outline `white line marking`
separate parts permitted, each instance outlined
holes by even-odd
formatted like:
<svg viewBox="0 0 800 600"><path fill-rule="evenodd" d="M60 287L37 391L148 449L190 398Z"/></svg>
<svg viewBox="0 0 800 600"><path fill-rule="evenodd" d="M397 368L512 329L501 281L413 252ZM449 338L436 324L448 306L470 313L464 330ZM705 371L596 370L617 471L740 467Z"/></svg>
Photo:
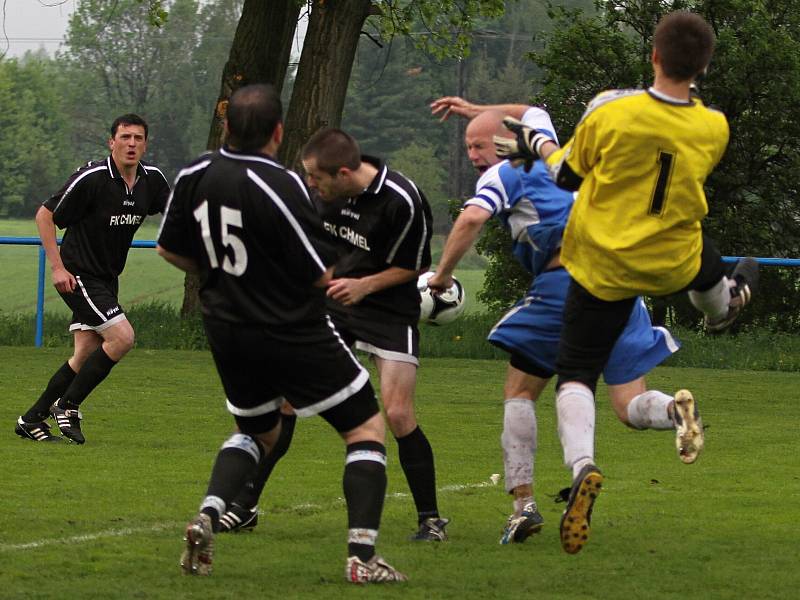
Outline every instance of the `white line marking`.
<svg viewBox="0 0 800 600"><path fill-rule="evenodd" d="M32 550L48 546L59 545L72 545L101 539L153 533L173 529L179 529L184 526L184 523L175 522L171 523L162 522L145 527L117 529L113 529L87 534L58 538L48 538L31 542L15 544L0 544L0 552L10 552ZM463 490L490 487L496 485L489 481L471 484L456 484L444 486L438 489L439 493L459 492ZM310 503L303 503L289 507L288 511L304 510L322 508L322 506ZM406 492L395 492L386 495L386 499L406 498L411 496ZM333 504L344 504L344 498L337 498ZM267 511L260 511L263 516Z"/></svg>

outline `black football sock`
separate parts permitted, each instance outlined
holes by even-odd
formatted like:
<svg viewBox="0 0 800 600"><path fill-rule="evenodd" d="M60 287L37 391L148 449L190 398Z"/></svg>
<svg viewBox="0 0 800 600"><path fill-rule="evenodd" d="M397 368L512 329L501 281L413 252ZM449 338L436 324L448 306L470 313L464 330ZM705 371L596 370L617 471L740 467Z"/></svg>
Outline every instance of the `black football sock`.
<svg viewBox="0 0 800 600"><path fill-rule="evenodd" d="M366 563L375 553L375 548L387 484L385 446L378 442L363 441L348 445L343 480L343 486L348 512L348 556L356 556Z"/></svg>
<svg viewBox="0 0 800 600"><path fill-rule="evenodd" d="M237 496L234 502L243 508L252 509L257 505L264 488L276 464L286 453L291 443L297 419L296 415L287 415L281 414L281 432L275 445L268 454L261 459L253 478L247 481L242 492Z"/></svg>
<svg viewBox="0 0 800 600"><path fill-rule="evenodd" d="M43 421L48 418L50 406L60 398L66 391L76 376L75 371L70 367L69 362L65 362L53 375L49 381L46 388L40 397L36 402L22 417L26 423L37 423Z"/></svg>
<svg viewBox="0 0 800 600"><path fill-rule="evenodd" d="M117 362L111 359L104 351L101 345L88 357L59 401L58 406L63 409L77 409L85 399L106 377Z"/></svg>
<svg viewBox="0 0 800 600"><path fill-rule="evenodd" d="M219 518L225 511L227 507L240 492L264 453L260 443L249 435L238 433L231 436L223 445L216 458L212 471L205 498L201 506L200 511L211 516L213 532L219 531Z"/></svg>
<svg viewBox="0 0 800 600"><path fill-rule="evenodd" d="M418 522L422 523L425 519L439 517L436 494L434 458L431 446L427 438L419 426L414 431L401 438L396 438L398 446L400 463L405 475L418 512Z"/></svg>

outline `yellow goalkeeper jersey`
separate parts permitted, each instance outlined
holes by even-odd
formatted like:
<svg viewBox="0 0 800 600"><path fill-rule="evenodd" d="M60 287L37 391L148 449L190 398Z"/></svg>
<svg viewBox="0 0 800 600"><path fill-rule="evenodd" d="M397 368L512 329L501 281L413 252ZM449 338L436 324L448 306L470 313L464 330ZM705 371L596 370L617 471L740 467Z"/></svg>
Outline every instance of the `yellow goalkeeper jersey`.
<svg viewBox="0 0 800 600"><path fill-rule="evenodd" d="M609 301L619 300L637 295L664 295L678 291L687 285L699 271L702 246L701 222L708 210L703 187L706 178L721 158L727 145L729 134L726 118L721 112L708 108L698 99L682 102L650 90L617 90L601 93L589 105L569 142L546 160L555 176L565 165L582 180L564 235L560 259L575 279L597 298Z"/></svg>

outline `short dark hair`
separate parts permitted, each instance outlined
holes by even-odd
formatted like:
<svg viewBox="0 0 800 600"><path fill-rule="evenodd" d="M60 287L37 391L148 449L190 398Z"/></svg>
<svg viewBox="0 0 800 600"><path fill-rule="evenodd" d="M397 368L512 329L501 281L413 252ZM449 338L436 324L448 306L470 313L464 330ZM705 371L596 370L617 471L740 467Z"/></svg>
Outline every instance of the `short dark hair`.
<svg viewBox="0 0 800 600"><path fill-rule="evenodd" d="M353 170L359 169L361 162L361 153L357 141L343 130L335 128L327 128L319 131L312 136L303 148L301 156L303 160L315 157L318 169L333 176L343 167Z"/></svg>
<svg viewBox="0 0 800 600"><path fill-rule="evenodd" d="M233 148L244 151L257 151L265 146L273 134L277 126L282 120L282 106L279 95L274 87L268 84L251 84L240 88L233 93L227 105L226 116L228 135L227 141Z"/></svg>
<svg viewBox="0 0 800 600"><path fill-rule="evenodd" d="M142 126L144 130L145 140L148 136L148 126L145 120L137 114L129 113L120 116L114 119L110 128L111 138L114 138L120 125L135 125Z"/></svg>
<svg viewBox="0 0 800 600"><path fill-rule="evenodd" d="M661 66L666 76L677 81L683 81L695 78L707 68L714 50L715 36L711 26L699 15L686 11L675 11L664 16L657 25L654 34L654 46L661 59Z"/></svg>

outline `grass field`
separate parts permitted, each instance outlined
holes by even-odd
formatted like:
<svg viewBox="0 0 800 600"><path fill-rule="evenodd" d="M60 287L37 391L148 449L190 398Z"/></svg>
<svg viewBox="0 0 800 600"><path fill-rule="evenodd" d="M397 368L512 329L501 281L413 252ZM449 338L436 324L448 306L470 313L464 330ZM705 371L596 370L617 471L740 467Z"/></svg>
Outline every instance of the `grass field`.
<svg viewBox="0 0 800 600"><path fill-rule="evenodd" d="M411 577L407 584L363 590L343 583L345 516L341 495L342 446L319 418L300 422L292 449L277 469L261 505L263 522L252 534L218 537L213 577L182 578L177 565L184 522L197 510L216 451L231 427L208 353L134 350L84 405L87 445L36 445L12 434L14 419L38 394L53 370L65 359L65 349L0 348L0 379L3 383L0 426L0 598L56 598L367 598L796 598L800 550L794 533L800 516L800 472L797 468L798 374L661 368L650 377L651 386L670 391L686 386L696 392L707 426L707 450L695 465L685 466L677 460L670 432L631 432L614 419L603 391L598 403L597 457L607 482L595 509L591 539L582 553L570 557L560 550L557 531L561 507L548 498L569 482L557 440L551 389L539 404L539 449L536 469L537 495L546 523L542 534L523 545L503 548L497 542L511 504L501 488L487 483L491 474L503 472L498 439L502 422L501 394L505 365L499 361L423 359L417 398L419 418L436 452L441 512L451 518L451 541L440 545L410 543L415 517L392 441L389 445L389 488L378 550Z"/></svg>
<svg viewBox="0 0 800 600"><path fill-rule="evenodd" d="M184 289L184 275L161 258L151 249L131 249L125 268L120 278L120 303L126 308L149 302L163 303L178 307L182 304ZM0 312L10 313L35 313L38 269L38 246L22 246L0 245L0 260L3 265L3 281L14 282L0 298ZM462 269L455 272L464 285L467 295L466 313L484 312L484 306L476 300L475 295L483 286L483 269ZM34 220L0 220L0 236L21 237L38 237ZM45 274L45 312L68 315L69 311L51 284L49 264ZM156 240L160 215L147 220L137 233L136 240ZM441 247L442 241L439 236L436 240L436 248Z"/></svg>

